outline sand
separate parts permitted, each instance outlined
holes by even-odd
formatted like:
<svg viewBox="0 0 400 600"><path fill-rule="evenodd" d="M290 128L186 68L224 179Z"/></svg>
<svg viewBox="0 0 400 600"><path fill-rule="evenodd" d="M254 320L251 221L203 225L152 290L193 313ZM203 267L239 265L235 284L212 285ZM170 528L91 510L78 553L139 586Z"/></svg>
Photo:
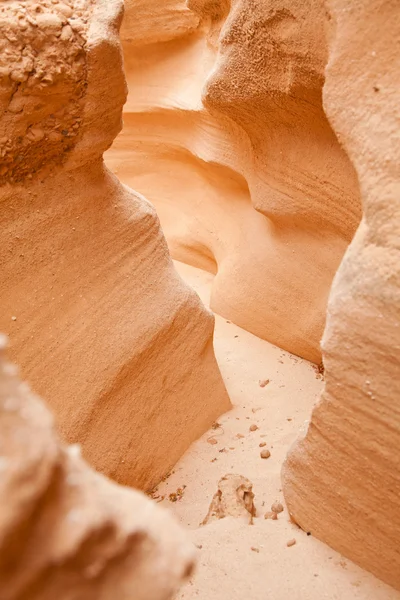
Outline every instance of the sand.
<svg viewBox="0 0 400 600"><path fill-rule="evenodd" d="M324 383L311 364L272 345L228 322L216 315L215 353L234 408L218 420L221 426L208 432L194 444L178 463L170 477L160 485L154 495L161 505L170 509L184 527L189 528L192 541L200 547L198 568L193 578L178 596L179 600L197 598L208 600L242 600L245 596L255 600L305 600L335 599L374 600L400 600L400 594L311 536L290 522L281 490L280 470L287 451L308 418ZM229 517L202 527L198 527L207 512L219 479L227 473L236 473L252 480L257 514L253 526ZM177 262L177 270L208 305L213 275ZM286 508L277 521L265 520L264 515L278 499ZM260 459L260 444L265 442L272 455L268 460ZM172 503L168 495L176 493L179 487L178 500ZM265 387L260 387L259 380L271 380ZM288 547L287 542L296 539L296 545ZM218 444L209 444L210 438L215 438ZM260 428L250 432L253 423Z"/></svg>

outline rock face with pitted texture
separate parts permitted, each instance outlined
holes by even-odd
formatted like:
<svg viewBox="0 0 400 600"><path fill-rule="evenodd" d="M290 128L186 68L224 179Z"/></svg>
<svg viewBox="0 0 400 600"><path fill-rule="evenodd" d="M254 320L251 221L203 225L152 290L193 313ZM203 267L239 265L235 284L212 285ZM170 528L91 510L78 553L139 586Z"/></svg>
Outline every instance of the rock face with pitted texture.
<svg viewBox="0 0 400 600"><path fill-rule="evenodd" d="M108 165L126 182L145 194L156 206L173 257L215 273L211 304L215 311L262 338L313 361L320 361L320 341L324 327L327 299L333 276L361 218L361 210L357 178L349 159L338 142L322 107L322 90L328 53L327 43L332 25L323 1L251 0L171 0L154 4L138 0L128 0L122 33L129 94L124 111L124 128L107 157Z"/></svg>
<svg viewBox="0 0 400 600"><path fill-rule="evenodd" d="M0 326L11 338L11 357L21 365L22 374L49 403L55 414L58 430L69 443L81 442L84 457L98 470L124 483L150 489L168 472L189 445L230 405L213 353L212 342L214 320L194 292L185 285L175 271L154 209L143 197L124 186L104 167L102 156L120 130L122 107L126 93L118 31L122 15L121 0L68 0L61 2L42 0L35 3L7 2L0 7L0 201L1 205L0 286Z"/></svg>
<svg viewBox="0 0 400 600"><path fill-rule="evenodd" d="M329 0L328 5L335 24L335 32L331 46L324 90L324 101L330 121L356 169L362 193L364 213L361 224L336 276L329 300L327 323L323 343L326 384L307 431L290 452L283 470L284 493L291 515L300 526L394 587L400 590L400 515L399 508L400 486L400 378L400 126L398 75L400 71L400 55L393 41L400 39L400 14L396 0L353 2L345 0Z"/></svg>
<svg viewBox="0 0 400 600"><path fill-rule="evenodd" d="M29 386L18 379L16 367L5 361L0 348L0 505L0 580L1 598L5 600L68 600L72 598L76 600L167 600L193 568L194 548L168 514L140 493L117 486L89 468L80 457L78 447L61 445L55 433L51 415L40 399L31 392Z"/></svg>

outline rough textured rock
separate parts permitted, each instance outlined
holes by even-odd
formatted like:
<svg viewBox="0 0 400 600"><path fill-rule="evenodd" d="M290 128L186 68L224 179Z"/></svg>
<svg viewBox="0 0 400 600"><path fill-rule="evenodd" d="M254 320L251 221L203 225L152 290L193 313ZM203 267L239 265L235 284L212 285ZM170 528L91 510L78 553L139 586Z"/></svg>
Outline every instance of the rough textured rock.
<svg viewBox="0 0 400 600"><path fill-rule="evenodd" d="M400 15L397 1L368 0L364 1L330 0L329 5L335 25L324 91L324 100L328 116L355 166L362 191L364 210L363 220L336 276L329 302L327 324L323 341L325 372L325 388L305 435L290 452L283 471L284 492L290 513L299 525L396 588L400 590L400 515L399 508L400 486L400 379L400 204L400 126L398 75L400 68L400 54L394 41L400 39Z"/></svg>
<svg viewBox="0 0 400 600"><path fill-rule="evenodd" d="M140 493L117 486L89 468L80 457L76 446L63 447L55 434L51 415L40 399L31 392L28 385L19 381L16 367L5 361L0 348L0 506L0 595L3 600L71 600L112 600L160 600L167 599L193 568L194 549L169 515Z"/></svg>
<svg viewBox="0 0 400 600"><path fill-rule="evenodd" d="M318 362L329 288L340 260L359 223L361 212L357 179L352 166L330 126L321 104L330 24L323 0L274 0L188 0L170 0L153 6L139 0L127 0L123 30L125 65L130 93L124 115L124 130L107 156L108 165L125 181L143 193L156 205L173 257L216 273L213 287L211 307L240 326L292 352Z"/></svg>
<svg viewBox="0 0 400 600"><path fill-rule="evenodd" d="M237 518L244 518L249 524L253 524L253 517L256 516L256 510L254 504L254 494L252 490L252 483L246 478L242 476L233 474L227 474L219 480L217 491L213 497L209 510L201 525L205 525L215 520L218 520L230 516Z"/></svg>
<svg viewBox="0 0 400 600"><path fill-rule="evenodd" d="M43 0L34 3L2 2L0 42L0 173L1 231L0 262L0 326L11 338L11 357L20 364L23 376L51 405L64 440L81 443L84 457L97 469L123 483L150 489L167 473L191 442L206 430L216 418L230 406L212 350L213 317L176 274L154 209L144 198L125 187L103 166L102 155L121 128L121 113L126 90L118 32L122 14L121 0L69 0L63 3Z"/></svg>

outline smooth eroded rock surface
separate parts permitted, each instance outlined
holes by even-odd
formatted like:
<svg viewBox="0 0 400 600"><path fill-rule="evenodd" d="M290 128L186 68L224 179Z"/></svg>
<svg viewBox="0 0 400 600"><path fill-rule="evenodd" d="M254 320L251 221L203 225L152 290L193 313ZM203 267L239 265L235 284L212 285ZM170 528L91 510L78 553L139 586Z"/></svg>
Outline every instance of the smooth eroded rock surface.
<svg viewBox="0 0 400 600"><path fill-rule="evenodd" d="M143 197L124 186L103 166L102 152L110 146L121 126L121 112L126 93L118 31L122 15L121 0L73 0L55 3L44 0L34 3L7 2L1 7L0 60L0 202L1 206L0 285L0 326L11 338L11 357L20 364L23 375L50 404L64 440L81 443L84 457L98 470L125 484L148 488L158 483L192 442L230 405L213 353L212 345L214 318L191 289L183 283L173 267L155 210Z"/></svg>
<svg viewBox="0 0 400 600"><path fill-rule="evenodd" d="M364 214L363 220L336 276L330 297L327 322L323 343L326 385L305 436L291 449L283 470L284 493L291 515L300 526L394 587L400 590L400 451L400 203L400 116L398 98L398 74L400 70L400 55L393 41L400 38L400 15L397 2L329 0L329 5L336 28L330 52L324 96L327 113L357 171L363 196Z"/></svg>
<svg viewBox="0 0 400 600"><path fill-rule="evenodd" d="M338 142L321 105L324 70L328 56L327 41L332 26L323 1L251 0L188 0L170 0L154 6L138 0L128 0L122 34L129 95L124 111L124 128L107 157L107 163L125 181L144 194L156 205L173 257L216 274L212 292L211 308L249 331L285 349L316 362L320 360L320 342L325 320L327 298L332 278L360 220L361 212L357 179L353 167Z"/></svg>

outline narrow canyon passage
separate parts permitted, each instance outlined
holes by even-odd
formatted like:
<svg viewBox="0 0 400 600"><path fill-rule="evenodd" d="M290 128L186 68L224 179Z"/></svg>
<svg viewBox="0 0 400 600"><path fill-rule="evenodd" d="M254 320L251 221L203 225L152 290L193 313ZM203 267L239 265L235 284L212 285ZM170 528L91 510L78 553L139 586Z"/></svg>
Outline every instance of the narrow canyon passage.
<svg viewBox="0 0 400 600"><path fill-rule="evenodd" d="M400 0L0 0L0 600L400 600L400 101Z"/></svg>
<svg viewBox="0 0 400 600"><path fill-rule="evenodd" d="M352 165L329 124L321 103L327 41L325 37L326 13L316 2L312 15L301 2L288 11L282 2L219 2L169 0L151 8L136 0L128 0L121 34L128 91L123 130L105 156L106 164L122 181L144 195L156 208L173 258L215 273L210 303L211 309L261 338L317 363L321 360L320 342L325 322L327 300L332 279L361 218L361 204L357 178Z"/></svg>
<svg viewBox="0 0 400 600"><path fill-rule="evenodd" d="M207 305L217 314L216 355L235 411L243 411L242 416L228 417L224 427L209 431L205 446L194 445L182 463L188 480L206 481L209 500L215 492L223 503L223 492L211 475L222 464L228 473L236 466L232 456L246 456L245 464L238 462L237 473L252 481L257 502L273 502L264 498L265 490L285 496L293 522L399 590L400 554L396 535L399 529L400 463L394 448L400 444L400 416L396 402L400 389L396 371L399 367L398 324L399 255L395 200L399 177L393 140L398 140L399 115L391 100L399 94L388 73L398 73L399 63L381 35L387 26L398 39L400 14L393 0L348 4L343 0L298 2L283 0L169 0L150 8L140 0L128 0L121 32L128 91L123 130L105 156L106 164L125 183L144 194L156 207L172 258L205 270L198 277L208 279ZM248 362L258 364L257 351L236 358L244 330L284 350L294 363L278 389L282 404L253 406L254 398L273 392L276 383L254 391L254 382L264 376L256 373L245 385ZM178 509L185 506L183 522L194 528L206 514L203 488L191 492L176 480L178 493L169 491ZM267 459L248 453L259 433L257 420L245 435L231 424L265 414L264 430L274 450ZM327 384L315 391L309 380L300 386L305 359L319 365L323 355ZM369 577L360 581L336 577L350 587L339 592L348 597L369 597L368 585L380 585ZM243 328L228 344L229 328L218 337L223 322ZM264 465L276 468L274 484L257 473ZM282 419L281 408L296 410L300 418ZM324 591L323 577L310 585L317 595ZM221 446L230 430L231 445ZM271 370L280 373L281 357ZM238 371L226 373L228 365L237 365ZM198 478L190 472L198 460ZM393 373L387 388L385 371ZM263 527L278 525L268 518ZM381 351L388 339L391 351ZM201 502L203 516L194 511ZM166 485L156 492L162 499ZM296 540L293 553L302 551ZM378 202L374 187L382 193ZM291 391L287 379L295 381Z"/></svg>
<svg viewBox="0 0 400 600"><path fill-rule="evenodd" d="M218 419L218 427L211 429L195 442L174 468L171 475L152 492L152 497L176 516L181 524L191 530L191 538L199 549L199 565L193 577L177 596L178 600L242 600L246 597L256 600L286 600L290 598L294 600L400 600L400 592L396 591L293 524L290 520L282 493L281 468L288 450L309 418L323 386L323 381L314 365L262 340L216 314L215 352L222 375L234 408ZM244 519L230 517L198 527L206 515L220 478L229 473L242 475L252 482L257 515L252 526ZM203 271L175 261L175 267L186 282L194 288L207 306L209 302L213 276ZM276 521L264 516L276 501L283 503L284 509ZM266 460L261 459L260 452L267 447L272 455ZM294 547L287 547L287 541L296 540ZM257 425L256 431L249 431L252 425Z"/></svg>

